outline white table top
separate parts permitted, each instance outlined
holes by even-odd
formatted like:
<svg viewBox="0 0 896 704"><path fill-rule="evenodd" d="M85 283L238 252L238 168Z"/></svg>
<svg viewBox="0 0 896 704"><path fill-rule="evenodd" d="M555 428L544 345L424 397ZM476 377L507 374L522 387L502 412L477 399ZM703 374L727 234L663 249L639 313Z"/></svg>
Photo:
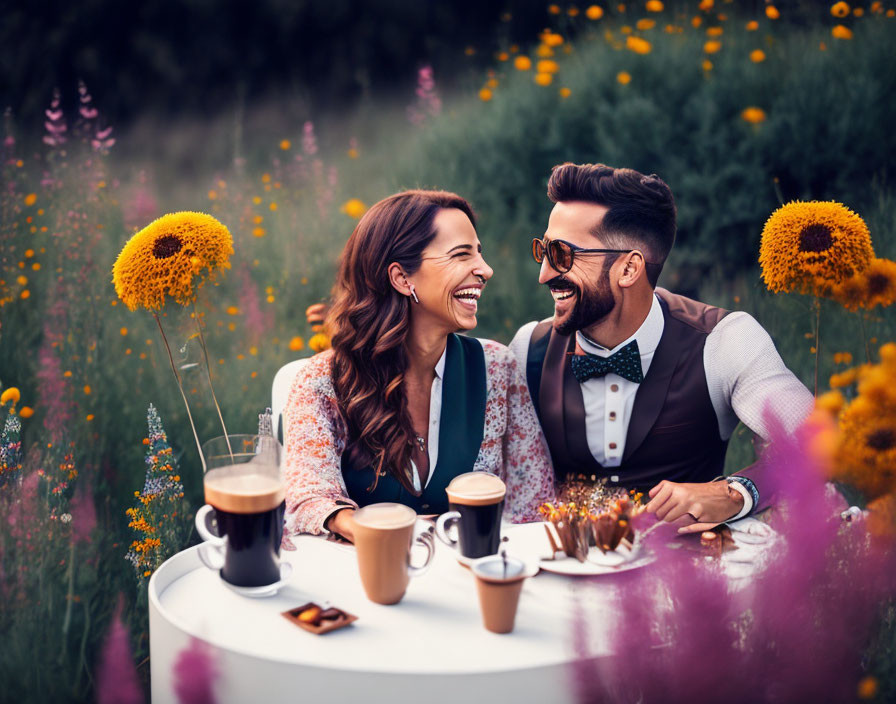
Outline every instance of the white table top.
<svg viewBox="0 0 896 704"><path fill-rule="evenodd" d="M572 637L578 597L585 597L592 606L614 590L612 576L591 580L541 573L527 581L522 594L513 634L493 635L482 627L474 576L457 562L451 549L438 543L431 570L411 582L403 600L392 607L375 604L366 599L359 577L354 547L307 536L293 537L296 550L280 552L294 569L289 585L272 597L251 600L226 587L219 576L199 563L196 546L176 556L156 573L161 577L156 586L158 606L165 618L183 631L219 648L272 661L360 671L457 674L505 671L569 662L576 659ZM353 625L321 636L305 632L280 614L310 601L324 601L360 617ZM589 655L609 654L606 633L609 617L596 627L592 618ZM183 573L164 586L166 567ZM180 566L168 563L180 559Z"/></svg>
<svg viewBox="0 0 896 704"><path fill-rule="evenodd" d="M309 536L292 537L296 551L281 551L281 557L294 567L290 583L275 596L258 599L245 598L228 588L217 573L202 566L195 546L173 557L152 576L149 595L162 617L178 629L224 651L278 663L367 673L433 675L500 673L570 663L582 657L597 657L610 654L613 609L600 607L612 604L621 580L613 574L587 578L541 573L527 580L520 601L514 632L501 636L487 631L482 627L474 576L457 562L454 551L438 542L430 571L412 581L401 603L386 607L367 600L360 581L354 547ZM351 626L320 636L302 630L280 614L310 601L325 601L360 618ZM757 568L753 545L744 545L727 567L732 581L743 581ZM745 519L731 528L760 528L753 519ZM575 628L583 615L587 613L587 629ZM516 527L506 525L512 541Z"/></svg>

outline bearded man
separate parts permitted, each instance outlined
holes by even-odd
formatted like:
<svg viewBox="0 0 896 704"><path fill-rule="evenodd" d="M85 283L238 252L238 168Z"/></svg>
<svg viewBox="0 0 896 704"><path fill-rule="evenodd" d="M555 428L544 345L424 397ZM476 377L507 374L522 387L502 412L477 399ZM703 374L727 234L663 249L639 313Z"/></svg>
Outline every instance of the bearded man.
<svg viewBox="0 0 896 704"><path fill-rule="evenodd" d="M554 317L522 326L510 346L523 366L559 481L572 474L596 475L614 485L646 492L650 498L646 508L660 519L677 524L681 533L701 531L766 508L772 497L764 489L759 464L722 478L727 442L740 420L762 439L767 439L766 411L773 413L790 432L810 413L814 397L785 366L769 334L746 312L730 312L675 294L655 286L676 234L676 208L670 188L657 176L598 164L576 165L568 163L553 168L547 193L554 205L544 237L533 241L533 258L542 265L538 282L548 287L555 302Z"/></svg>

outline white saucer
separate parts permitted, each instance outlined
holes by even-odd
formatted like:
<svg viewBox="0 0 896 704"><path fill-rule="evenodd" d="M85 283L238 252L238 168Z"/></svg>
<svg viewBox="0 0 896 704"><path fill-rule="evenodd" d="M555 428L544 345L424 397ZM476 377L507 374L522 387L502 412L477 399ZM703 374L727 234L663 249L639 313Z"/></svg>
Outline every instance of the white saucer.
<svg viewBox="0 0 896 704"><path fill-rule="evenodd" d="M233 591L242 596L250 598L262 598L275 595L279 590L288 584L293 572L292 565L286 561L282 561L280 565L280 580L271 584L252 587L244 587L231 584L222 578L221 582Z"/></svg>
<svg viewBox="0 0 896 704"><path fill-rule="evenodd" d="M607 574L614 574L642 567L653 562L656 558L653 553L637 544L630 550L621 547L603 554L597 547L590 550L585 562L581 562L560 552L552 556L550 546L542 521L525 524L517 524L507 527L506 533L508 553L536 562L543 571L572 576L593 576Z"/></svg>

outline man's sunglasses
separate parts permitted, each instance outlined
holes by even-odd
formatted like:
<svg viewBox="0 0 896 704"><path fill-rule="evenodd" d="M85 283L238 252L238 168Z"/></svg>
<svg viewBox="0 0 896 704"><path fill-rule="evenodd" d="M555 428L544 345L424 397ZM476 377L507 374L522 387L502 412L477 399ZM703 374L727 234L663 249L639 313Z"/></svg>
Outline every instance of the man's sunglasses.
<svg viewBox="0 0 896 704"><path fill-rule="evenodd" d="M632 250L608 249L594 249L582 248L560 239L551 239L546 242L542 239L534 238L532 244L532 254L535 261L540 264L547 258L552 268L561 274L569 272L572 268L576 255L585 254L609 254L614 253L618 254L630 252Z"/></svg>

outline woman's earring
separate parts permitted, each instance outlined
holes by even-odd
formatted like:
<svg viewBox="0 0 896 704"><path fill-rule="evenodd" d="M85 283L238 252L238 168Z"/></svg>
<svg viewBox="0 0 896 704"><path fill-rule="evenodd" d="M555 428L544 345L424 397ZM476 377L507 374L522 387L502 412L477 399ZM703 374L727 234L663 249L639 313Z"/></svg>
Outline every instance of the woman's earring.
<svg viewBox="0 0 896 704"><path fill-rule="evenodd" d="M410 295L413 298L415 302L419 304L419 300L416 294L414 285L413 284L409 282Z"/></svg>

